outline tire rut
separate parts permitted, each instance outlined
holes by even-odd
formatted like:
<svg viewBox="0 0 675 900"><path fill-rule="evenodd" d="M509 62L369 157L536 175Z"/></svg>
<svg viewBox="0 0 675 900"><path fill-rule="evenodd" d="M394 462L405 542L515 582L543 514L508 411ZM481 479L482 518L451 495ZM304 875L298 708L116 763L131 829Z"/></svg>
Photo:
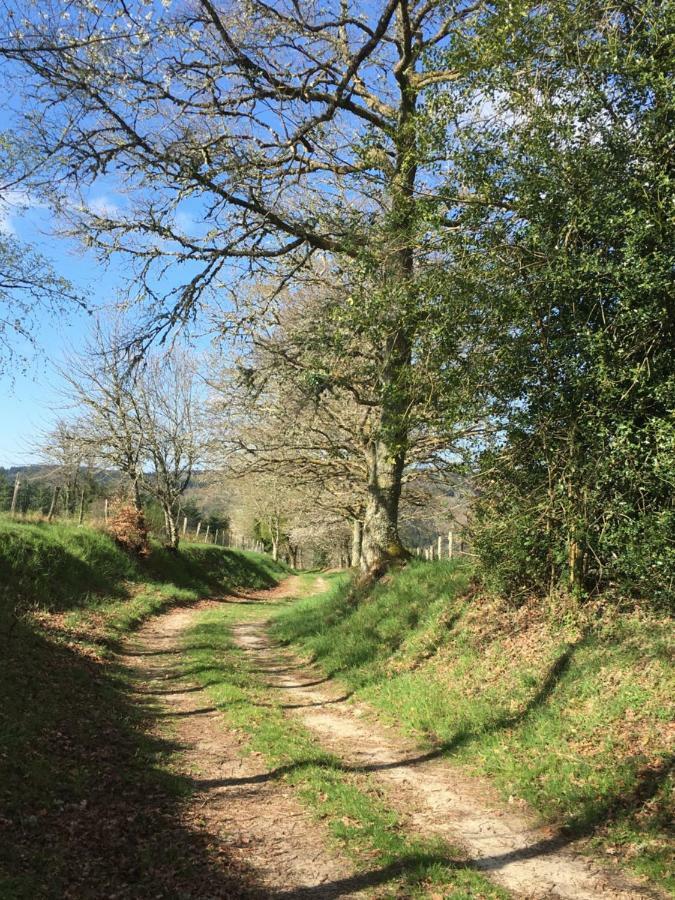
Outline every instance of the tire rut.
<svg viewBox="0 0 675 900"><path fill-rule="evenodd" d="M403 815L410 829L425 836L432 832L462 846L476 866L505 888L531 900L554 898L561 900L635 900L664 896L581 854L573 845L538 827L525 816L505 807L486 781L465 775L442 758L439 751L422 752L412 743L374 720L373 711L363 704L349 702L349 694L316 669L272 641L267 620L241 622L233 627L233 638L265 680L288 715L298 718L318 737L322 745L341 759L347 770L371 773L386 785L389 804Z"/></svg>
<svg viewBox="0 0 675 900"><path fill-rule="evenodd" d="M217 854L219 848L240 858L253 877L252 895L280 900L322 900L365 897L362 878L349 860L328 848L329 838L325 828L311 817L284 782L272 777L261 756L244 754L244 741L226 727L219 712L213 707L204 690L181 676L181 637L198 610L210 607L210 602L188 609L176 609L145 624L128 644L119 660L133 676L134 692L153 705L157 721L170 722L171 736L178 746L177 766L191 779L194 790L187 803L184 815L188 826L207 830ZM203 898L221 898L218 893Z"/></svg>

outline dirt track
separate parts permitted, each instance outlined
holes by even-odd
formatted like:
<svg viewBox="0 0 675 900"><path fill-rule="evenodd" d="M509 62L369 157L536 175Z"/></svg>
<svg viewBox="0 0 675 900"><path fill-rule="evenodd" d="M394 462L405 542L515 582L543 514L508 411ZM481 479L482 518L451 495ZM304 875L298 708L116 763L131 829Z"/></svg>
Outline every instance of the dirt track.
<svg viewBox="0 0 675 900"><path fill-rule="evenodd" d="M204 690L180 679L179 656L182 635L203 604L188 610L177 609L146 624L135 636L127 655L120 660L132 671L138 691L159 701L174 738L181 747L180 768L193 779L195 790L189 808L194 823L221 837L230 849L234 848L258 877L261 896L279 898L304 898L362 897L356 877L353 890L350 883L355 873L349 861L326 849L328 842L322 828L301 805L283 781L271 778L262 759L254 755L243 755L241 738L224 728L221 715L211 704Z"/></svg>
<svg viewBox="0 0 675 900"><path fill-rule="evenodd" d="M345 691L271 641L265 618L235 624L233 631L235 642L246 652L287 714L299 718L348 769L370 773L382 781L388 803L400 811L409 830L423 834L436 833L463 847L476 866L518 897L570 900L631 900L657 896L608 868L595 863L533 825L526 817L503 805L483 780L466 777L434 752L424 752L375 721L369 709L349 701ZM271 777L262 759L241 754L240 738L227 731L204 691L174 680L182 633L206 603L188 610L178 609L150 622L137 634L123 662L131 668L138 682L164 706L183 751L184 766L193 775L196 791L191 805L209 829L240 850L257 874L263 896L291 898L368 897L368 880L355 872L352 863L329 848L328 836L281 781ZM273 590L247 594L245 601L263 604L295 594L294 579Z"/></svg>

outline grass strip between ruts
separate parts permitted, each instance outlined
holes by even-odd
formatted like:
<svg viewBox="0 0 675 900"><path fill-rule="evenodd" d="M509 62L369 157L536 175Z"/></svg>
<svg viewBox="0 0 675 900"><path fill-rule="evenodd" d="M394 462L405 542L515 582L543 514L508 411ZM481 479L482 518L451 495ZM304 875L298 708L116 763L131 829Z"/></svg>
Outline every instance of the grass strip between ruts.
<svg viewBox="0 0 675 900"><path fill-rule="evenodd" d="M273 702L260 675L253 671L244 653L232 642L231 625L236 621L258 615L268 615L276 610L276 605L266 604L263 609L235 606L204 611L185 636L185 676L200 682L223 715L225 725L248 735L250 751L261 753L273 772L297 789L298 795L316 817L325 821L330 832L357 864L364 886L380 885L391 889L391 896L400 896L403 888L407 897L500 898L508 896L462 858L462 854L440 840L420 840L407 835L396 813L390 809L374 779L342 770L340 759L323 749L304 726L284 714L280 706Z"/></svg>

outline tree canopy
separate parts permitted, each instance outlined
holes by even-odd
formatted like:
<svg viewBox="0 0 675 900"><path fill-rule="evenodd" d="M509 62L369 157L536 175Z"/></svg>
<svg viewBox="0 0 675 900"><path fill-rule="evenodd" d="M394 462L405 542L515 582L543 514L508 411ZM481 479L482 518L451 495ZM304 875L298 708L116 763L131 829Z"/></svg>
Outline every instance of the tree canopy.
<svg viewBox="0 0 675 900"><path fill-rule="evenodd" d="M314 485L315 495L363 526L363 570L373 578L408 555L397 527L405 481L462 462L476 492L474 539L485 582L513 596L562 589L581 594L612 590L640 595L657 579L672 596L673 532L672 75L671 6L652 0L633 6L602 0L478 3L413 0L361 4L196 0L190 5L131 2L122 5L76 0L67 7L21 10L10 1L0 52L21 77L27 110L25 128L41 164L32 181L99 255L126 254L136 273L134 300L145 303L146 319L136 344L142 349L210 306L220 335L245 341L236 378L221 379L221 416L228 424L227 444L255 471ZM119 183L121 203L103 211L88 201L87 188L105 175ZM168 266L178 287L162 289Z"/></svg>

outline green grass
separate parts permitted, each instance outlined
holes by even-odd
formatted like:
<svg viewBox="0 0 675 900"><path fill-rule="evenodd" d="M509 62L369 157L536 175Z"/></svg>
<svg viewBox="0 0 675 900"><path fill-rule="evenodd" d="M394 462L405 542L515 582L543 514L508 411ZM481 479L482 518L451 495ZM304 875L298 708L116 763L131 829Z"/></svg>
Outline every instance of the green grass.
<svg viewBox="0 0 675 900"><path fill-rule="evenodd" d="M637 872L673 890L672 843L666 827L672 819L673 760L671 731L673 715L672 622L632 612L620 615L607 608L548 610L533 602L515 611L495 601L466 597L469 571L457 563L413 564L354 603L345 580L338 578L328 593L311 597L279 612L274 628L276 637L297 647L378 709L383 717L419 738L422 743L442 748L448 758L492 779L506 797L522 798L547 821L571 836L586 836L600 850L628 862Z"/></svg>
<svg viewBox="0 0 675 900"><path fill-rule="evenodd" d="M375 781L364 775L351 772L342 767L338 758L325 751L299 722L285 716L259 675L251 669L245 654L233 645L230 635L231 623L250 617L268 614L276 608L267 604L263 609L238 606L204 612L186 637L186 675L203 686L230 726L248 735L250 750L263 755L275 776L292 785L317 818L325 822L332 837L355 859L359 872L351 887L384 886L389 896L422 897L431 894L457 898L496 898L507 896L480 873L462 862L462 855L439 840L417 840L406 835L396 814L384 801Z"/></svg>
<svg viewBox="0 0 675 900"><path fill-rule="evenodd" d="M246 896L248 875L226 849L211 847L212 837L184 823L181 811L190 783L175 773L176 748L165 728L157 730L153 705L139 696L132 700L126 675L108 660L121 637L148 616L178 602L188 602L238 586L265 587L275 583L285 571L266 557L201 545L186 546L177 558L156 547L147 561L139 563L126 556L107 536L88 528L0 522L0 899L133 897Z"/></svg>
<svg viewBox="0 0 675 900"><path fill-rule="evenodd" d="M103 653L117 649L117 639L151 615L156 614L170 604L193 602L201 597L245 585L252 588L271 587L288 569L264 554L236 551L205 544L182 544L179 555L153 544L149 559L138 561L122 551L106 533L89 528L62 524L12 522L0 519L0 630L9 630L15 616L61 613L68 638L80 638L83 643L97 644Z"/></svg>

